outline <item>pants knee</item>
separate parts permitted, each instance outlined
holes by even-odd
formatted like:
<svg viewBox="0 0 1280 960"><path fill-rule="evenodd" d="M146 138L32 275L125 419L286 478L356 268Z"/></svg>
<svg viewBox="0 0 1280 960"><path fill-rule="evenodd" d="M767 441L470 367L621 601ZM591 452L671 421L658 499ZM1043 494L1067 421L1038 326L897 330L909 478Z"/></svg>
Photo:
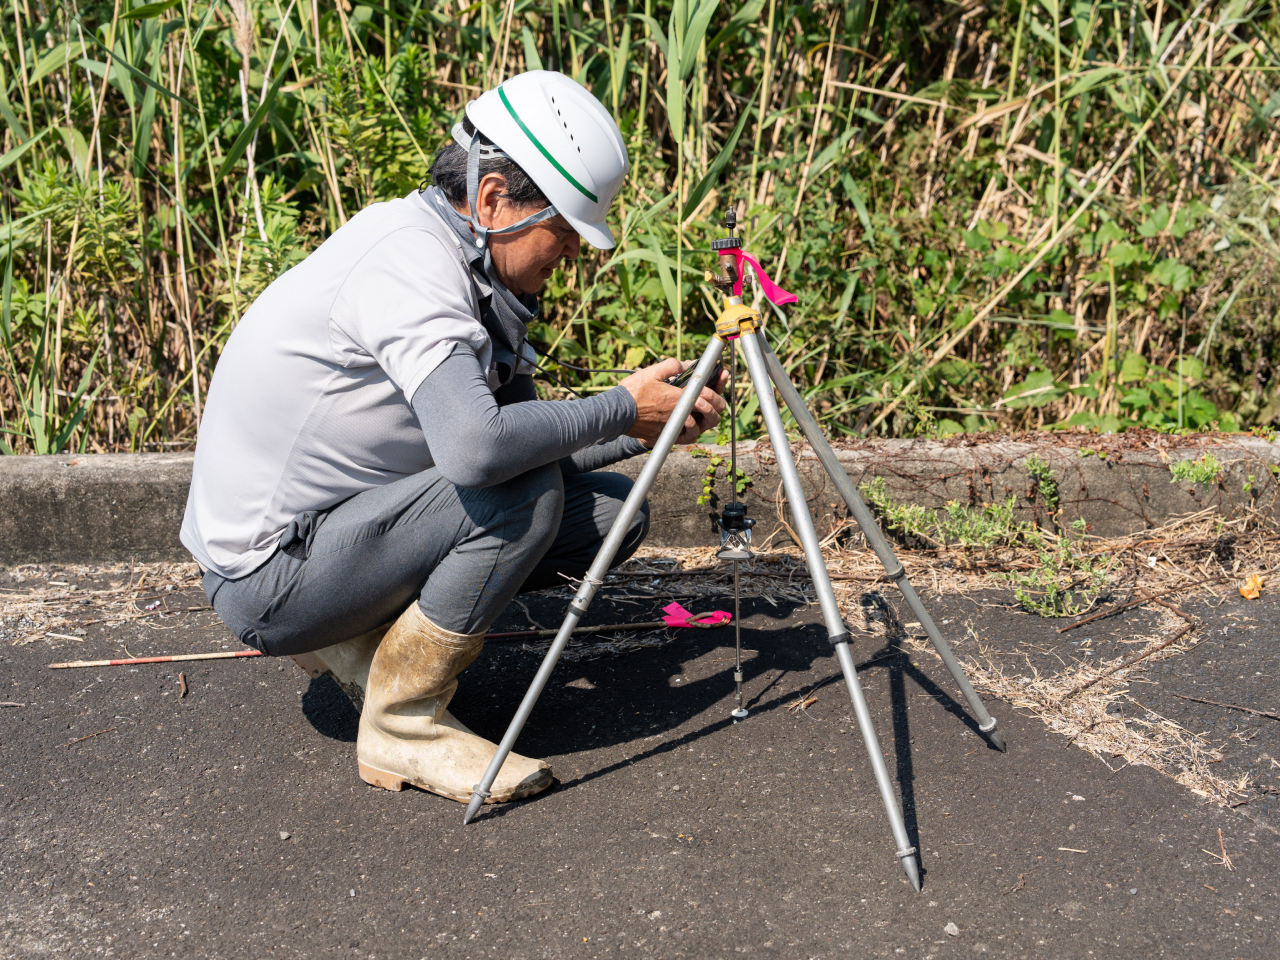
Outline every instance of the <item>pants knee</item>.
<svg viewBox="0 0 1280 960"><path fill-rule="evenodd" d="M564 504L563 478L558 464L552 463L528 471L485 491L500 502L506 528L512 545L536 558L540 558L553 543L560 527Z"/></svg>
<svg viewBox="0 0 1280 960"><path fill-rule="evenodd" d="M628 556L636 550L644 541L648 534L651 521L649 503L647 499L642 501L640 509L633 519L623 546L628 552Z"/></svg>
<svg viewBox="0 0 1280 960"><path fill-rule="evenodd" d="M641 502L640 508L632 519L614 562L615 566L630 558L643 543L649 532L651 519L649 503L647 499ZM620 511L625 501L634 487L634 482L624 475L600 473L599 478L603 486L602 492L611 500L610 524Z"/></svg>

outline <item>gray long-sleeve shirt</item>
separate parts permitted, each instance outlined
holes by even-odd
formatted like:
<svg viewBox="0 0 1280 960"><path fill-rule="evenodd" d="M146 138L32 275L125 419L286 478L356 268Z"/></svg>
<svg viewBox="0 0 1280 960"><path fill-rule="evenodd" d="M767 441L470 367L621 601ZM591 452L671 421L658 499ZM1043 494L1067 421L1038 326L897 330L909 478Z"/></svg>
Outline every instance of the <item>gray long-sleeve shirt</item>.
<svg viewBox="0 0 1280 960"><path fill-rule="evenodd" d="M632 396L623 386L577 401L538 401L532 377L519 375L495 392L491 389L474 351L461 343L427 376L411 399L436 467L454 485L471 488L491 486L548 463L558 461L566 474L591 471L647 451L640 440L622 435L634 424L636 409Z"/></svg>

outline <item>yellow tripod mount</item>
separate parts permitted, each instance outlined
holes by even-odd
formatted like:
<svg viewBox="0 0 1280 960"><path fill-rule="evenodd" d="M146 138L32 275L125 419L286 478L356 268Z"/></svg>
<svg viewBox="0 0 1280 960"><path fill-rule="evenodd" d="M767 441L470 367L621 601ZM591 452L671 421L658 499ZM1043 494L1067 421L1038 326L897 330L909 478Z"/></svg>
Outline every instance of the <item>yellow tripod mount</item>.
<svg viewBox="0 0 1280 960"><path fill-rule="evenodd" d="M738 298L726 299L724 309L715 322L715 331L717 336L724 341L753 333L761 327L761 318L759 312L739 302L732 302Z"/></svg>

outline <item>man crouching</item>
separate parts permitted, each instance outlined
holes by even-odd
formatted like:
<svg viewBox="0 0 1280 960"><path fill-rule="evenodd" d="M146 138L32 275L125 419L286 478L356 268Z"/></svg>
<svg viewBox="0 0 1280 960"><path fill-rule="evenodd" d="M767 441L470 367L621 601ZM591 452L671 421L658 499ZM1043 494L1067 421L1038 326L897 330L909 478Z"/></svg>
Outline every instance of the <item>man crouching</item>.
<svg viewBox="0 0 1280 960"><path fill-rule="evenodd" d="M630 166L613 118L587 90L558 72L533 71L512 78L467 105L466 118L433 163L430 188L363 210L259 296L229 340L209 389L181 539L204 568L203 589L228 627L246 643L271 656L291 656L314 676L331 675L362 711L357 742L358 772L370 784L398 791L407 783L465 803L497 749L448 713L459 675L480 653L485 632L518 591L554 585L586 571L632 486L628 478L598 469L643 452L658 437L681 392L663 381L687 366L669 359L624 378L618 387L581 401L538 401L532 379L538 358L525 339L538 310L536 294L560 264L578 258L581 237L600 249L615 246L604 217ZM553 780L548 764L512 753L493 786L489 803L518 799L544 790ZM725 401L710 388L701 395L678 441L686 443L717 424ZM630 558L648 532L647 507L638 514L614 562Z"/></svg>

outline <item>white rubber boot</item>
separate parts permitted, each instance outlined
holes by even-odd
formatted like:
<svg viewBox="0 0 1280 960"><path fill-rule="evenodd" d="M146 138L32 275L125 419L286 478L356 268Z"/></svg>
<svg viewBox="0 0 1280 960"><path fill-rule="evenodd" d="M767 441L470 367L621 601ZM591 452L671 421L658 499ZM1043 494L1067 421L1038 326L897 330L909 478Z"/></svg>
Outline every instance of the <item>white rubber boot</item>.
<svg viewBox="0 0 1280 960"><path fill-rule="evenodd" d="M328 675L347 694L358 712L363 710L369 672L376 649L392 624L386 624L367 633L347 641L311 652L292 656L293 661L314 679Z"/></svg>
<svg viewBox="0 0 1280 960"><path fill-rule="evenodd" d="M497 746L473 733L446 710L457 688L457 675L477 658L483 645L483 633L466 635L449 632L431 622L414 602L391 627L373 656L356 745L360 777L367 783L391 790L402 790L406 783L460 802L469 802L474 785L480 782ZM510 753L486 799L487 804L520 799L542 791L552 783L552 770L546 763Z"/></svg>

